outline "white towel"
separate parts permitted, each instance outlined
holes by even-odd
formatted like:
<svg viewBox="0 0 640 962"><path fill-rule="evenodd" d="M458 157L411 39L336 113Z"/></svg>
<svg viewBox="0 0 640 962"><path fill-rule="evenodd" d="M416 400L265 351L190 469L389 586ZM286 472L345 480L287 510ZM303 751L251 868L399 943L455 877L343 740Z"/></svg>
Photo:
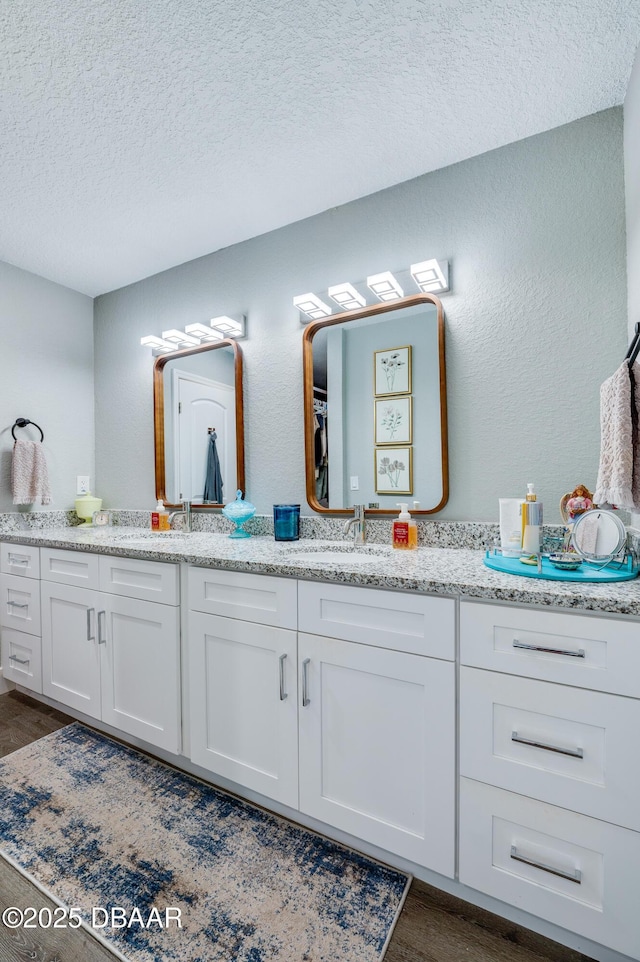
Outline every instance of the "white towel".
<svg viewBox="0 0 640 962"><path fill-rule="evenodd" d="M44 505L52 502L46 460L41 442L36 442L28 440L16 440L14 444L11 471L13 499L13 504L32 504L38 502Z"/></svg>
<svg viewBox="0 0 640 962"><path fill-rule="evenodd" d="M638 413L640 409L640 368L634 364L634 376L632 376L626 359L611 377L602 384L600 389L601 447L597 484L593 499L596 504L610 503L618 507L640 511L640 442L638 436ZM632 387L635 381L635 390L632 398Z"/></svg>

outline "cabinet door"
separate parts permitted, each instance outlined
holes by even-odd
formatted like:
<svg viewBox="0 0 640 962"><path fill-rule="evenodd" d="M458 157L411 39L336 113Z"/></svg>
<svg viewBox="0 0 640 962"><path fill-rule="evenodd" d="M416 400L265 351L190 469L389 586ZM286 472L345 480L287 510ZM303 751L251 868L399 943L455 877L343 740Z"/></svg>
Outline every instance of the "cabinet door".
<svg viewBox="0 0 640 962"><path fill-rule="evenodd" d="M250 623L192 611L189 615L189 655L191 734L191 760L208 770L295 808L298 804L296 633L290 630Z"/></svg>
<svg viewBox="0 0 640 962"><path fill-rule="evenodd" d="M48 582L41 582L43 693L94 718L100 718L100 661L96 635L96 614L98 593L84 588Z"/></svg>
<svg viewBox="0 0 640 962"><path fill-rule="evenodd" d="M98 642L101 662L102 720L125 732L171 752L178 753L181 745L180 701L179 608L101 593L98 622Z"/></svg>
<svg viewBox="0 0 640 962"><path fill-rule="evenodd" d="M300 810L325 822L447 876L454 876L455 764L455 667L453 663L306 634L299 634L300 694Z"/></svg>

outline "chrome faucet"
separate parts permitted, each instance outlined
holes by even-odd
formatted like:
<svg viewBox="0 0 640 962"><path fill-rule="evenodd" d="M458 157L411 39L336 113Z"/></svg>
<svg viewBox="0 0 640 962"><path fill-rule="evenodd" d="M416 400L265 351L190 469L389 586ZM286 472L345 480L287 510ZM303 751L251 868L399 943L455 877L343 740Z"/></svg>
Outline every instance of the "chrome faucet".
<svg viewBox="0 0 640 962"><path fill-rule="evenodd" d="M184 532L192 532L192 513L191 509L192 505L191 501L186 500L182 502L182 509L171 512L169 516L169 524L172 529L174 527L173 522L176 517L184 517L184 522L181 527Z"/></svg>
<svg viewBox="0 0 640 962"><path fill-rule="evenodd" d="M365 544L365 505L362 504L353 506L354 513L354 517L348 520L344 527L344 534L347 535L353 526L353 544Z"/></svg>

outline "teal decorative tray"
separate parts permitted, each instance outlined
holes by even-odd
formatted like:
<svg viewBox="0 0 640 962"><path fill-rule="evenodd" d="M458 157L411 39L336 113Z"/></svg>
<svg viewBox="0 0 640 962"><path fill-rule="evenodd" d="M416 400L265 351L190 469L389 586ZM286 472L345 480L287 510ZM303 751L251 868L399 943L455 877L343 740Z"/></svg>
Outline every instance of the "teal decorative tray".
<svg viewBox="0 0 640 962"><path fill-rule="evenodd" d="M586 583L591 582L602 583L624 581L636 578L640 570L632 564L632 556L628 555L624 563L612 562L603 568L582 562L579 568L572 570L562 570L553 566L547 557L542 557L542 571L539 572L536 565L523 564L519 558L511 558L496 554L492 550L487 550L484 560L484 564L491 569L510 574L525 577L566 582L579 582Z"/></svg>

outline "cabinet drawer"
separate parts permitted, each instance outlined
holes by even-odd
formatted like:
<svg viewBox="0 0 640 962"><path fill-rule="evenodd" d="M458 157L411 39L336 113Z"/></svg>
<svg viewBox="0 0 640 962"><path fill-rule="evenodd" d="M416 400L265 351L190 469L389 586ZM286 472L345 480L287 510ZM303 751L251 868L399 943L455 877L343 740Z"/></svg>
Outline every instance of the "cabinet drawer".
<svg viewBox="0 0 640 962"><path fill-rule="evenodd" d="M40 637L9 628L3 628L1 636L2 654L2 664L4 677L24 687L41 694L42 690L42 674L41 641Z"/></svg>
<svg viewBox="0 0 640 962"><path fill-rule="evenodd" d="M179 591L178 566L170 563L134 559L123 557L99 556L99 582L101 591L143 600L155 601L163 604L175 606L179 605Z"/></svg>
<svg viewBox="0 0 640 962"><path fill-rule="evenodd" d="M85 552L59 549L41 548L41 576L42 580L97 589L99 583L98 568L99 556Z"/></svg>
<svg viewBox="0 0 640 962"><path fill-rule="evenodd" d="M475 779L640 831L640 768L634 763L636 741L640 728L640 701L613 695L572 688L462 666L460 676L460 773Z"/></svg>
<svg viewBox="0 0 640 962"><path fill-rule="evenodd" d="M296 629L297 624L297 585L295 580L267 576L195 567L189 568L189 607L194 610L282 628Z"/></svg>
<svg viewBox="0 0 640 962"><path fill-rule="evenodd" d="M637 908L637 887L634 876L640 855L640 834L470 780L462 777L460 803L460 882L636 959L640 958L640 918Z"/></svg>
<svg viewBox="0 0 640 962"><path fill-rule="evenodd" d="M436 598L406 593L341 585L300 582L298 588L299 627L302 631L414 654L427 655L448 660L455 659L455 602L451 599Z"/></svg>
<svg viewBox="0 0 640 962"><path fill-rule="evenodd" d="M33 579L40 579L40 551L38 547L32 546L3 543L0 546L0 572Z"/></svg>
<svg viewBox="0 0 640 962"><path fill-rule="evenodd" d="M640 624L586 616L463 602L460 607L460 640L462 664L586 688L636 697L640 697Z"/></svg>
<svg viewBox="0 0 640 962"><path fill-rule="evenodd" d="M40 607L40 587L39 582L19 576L3 574L0 577L0 625L20 631L39 636L41 632Z"/></svg>

